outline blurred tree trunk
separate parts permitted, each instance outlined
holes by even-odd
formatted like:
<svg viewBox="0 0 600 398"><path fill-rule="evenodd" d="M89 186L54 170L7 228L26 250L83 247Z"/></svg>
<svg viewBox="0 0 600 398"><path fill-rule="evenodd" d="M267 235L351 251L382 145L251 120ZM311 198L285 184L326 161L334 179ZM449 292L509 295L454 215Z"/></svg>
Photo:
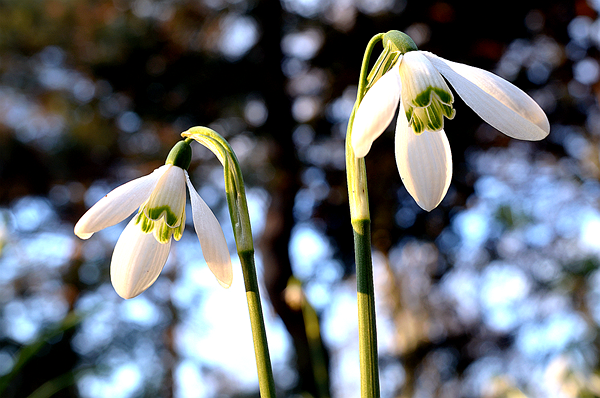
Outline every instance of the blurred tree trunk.
<svg viewBox="0 0 600 398"><path fill-rule="evenodd" d="M290 308L284 300L284 291L292 274L289 253L289 245L292 229L295 223L293 213L294 201L300 186L299 179L300 165L292 138L292 131L295 125L291 112L291 102L285 91L286 79L281 69L283 57L281 46L283 27L283 12L279 0L264 0L259 3L254 13L262 29L262 37L258 45L262 50L262 64L265 71L263 75L269 80L261 82L260 88L268 108L269 116L260 132L270 137L269 157L276 174L267 186L271 199L266 218L265 228L259 243L264 265L264 280L267 291L274 309L284 323L293 340L295 350L299 380L297 387L300 391L305 391L316 397L320 396L314 374L302 311Z"/></svg>

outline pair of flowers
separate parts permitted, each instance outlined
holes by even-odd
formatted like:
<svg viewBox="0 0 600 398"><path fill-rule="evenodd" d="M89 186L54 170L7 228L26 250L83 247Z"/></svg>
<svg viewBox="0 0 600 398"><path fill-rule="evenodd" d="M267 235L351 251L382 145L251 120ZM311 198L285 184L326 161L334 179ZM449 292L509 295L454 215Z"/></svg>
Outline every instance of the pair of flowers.
<svg viewBox="0 0 600 398"><path fill-rule="evenodd" d="M452 106L454 98L444 78L454 87L460 97L484 120L497 129L511 137L526 140L540 140L549 134L549 123L543 111L528 95L510 83L487 71L443 59L430 53L417 50L409 37L409 44L396 61L367 91L356 112L352 125L351 144L356 157L365 157L373 142L386 128L394 117L399 105L400 111L397 120L395 144L397 166L405 187L421 208L429 211L436 207L444 197L450 184L452 173L452 159L449 143L444 131L444 118L452 119L456 113ZM231 260L222 230L215 216L195 190L186 171L192 158L188 141L181 141L172 150L165 165L150 174L127 183L110 192L89 210L75 226L75 234L84 240L103 228L117 224L139 208L137 215L133 217L118 240L111 261L111 281L118 294L124 298L132 298L144 291L157 279L168 257L172 237L179 241L185 226L186 183L190 193L193 220L206 262L222 286L229 287L232 281Z"/></svg>

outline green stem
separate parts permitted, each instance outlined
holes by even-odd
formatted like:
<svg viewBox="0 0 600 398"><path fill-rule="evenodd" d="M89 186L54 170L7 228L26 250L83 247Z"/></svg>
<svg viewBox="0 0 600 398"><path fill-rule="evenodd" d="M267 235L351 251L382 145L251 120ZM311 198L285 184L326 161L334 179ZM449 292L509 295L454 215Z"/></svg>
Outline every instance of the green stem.
<svg viewBox="0 0 600 398"><path fill-rule="evenodd" d="M354 238L357 285L358 317L359 329L359 347L361 378L361 398L377 398L380 396L375 304L371 250L370 213L369 213L366 171L364 158L356 158L351 145L351 137L352 127L356 111L368 88L367 72L371 54L376 43L382 39L383 34L378 34L371 39L364 54L360 77L356 102L348 123L346 142L346 167L350 209Z"/></svg>
<svg viewBox="0 0 600 398"><path fill-rule="evenodd" d="M226 140L216 132L206 127L194 127L181 134L187 139L194 139L212 151L223 165L224 169L225 186L228 203L237 250L242 268L254 345L259 382L260 394L262 398L275 398L275 388L265 327L254 258L254 250L250 219L248 210L243 178L237 157Z"/></svg>
<svg viewBox="0 0 600 398"><path fill-rule="evenodd" d="M270 359L265 328L257 278L254 260L254 250L250 251L237 251L242 265L243 274L252 332L258 373L259 385L261 397L268 398L275 398L275 388Z"/></svg>
<svg viewBox="0 0 600 398"><path fill-rule="evenodd" d="M379 380L375 305L372 261L371 254L371 241L370 220L355 220L353 223L356 265L357 289L357 299L359 319L359 351L361 367L361 391L362 397L379 397Z"/></svg>

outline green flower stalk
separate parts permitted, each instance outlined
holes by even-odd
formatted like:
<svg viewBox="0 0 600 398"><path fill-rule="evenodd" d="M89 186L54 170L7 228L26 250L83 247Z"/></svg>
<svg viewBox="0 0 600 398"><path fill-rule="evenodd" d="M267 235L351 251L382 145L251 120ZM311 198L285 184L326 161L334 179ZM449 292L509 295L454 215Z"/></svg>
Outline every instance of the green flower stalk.
<svg viewBox="0 0 600 398"><path fill-rule="evenodd" d="M375 305L371 251L370 216L368 202L368 194L365 163L364 158L357 158L351 144L352 127L357 109L369 86L384 73L392 64L397 55L391 51L384 52L377 61L369 79L366 74L370 58L375 44L382 39L383 34L378 34L371 39L364 54L358 88L357 99L348 123L346 142L346 168L350 210L353 229L354 239L357 286L358 319L359 327L359 348L361 383L361 398L378 398L380 394Z"/></svg>
<svg viewBox="0 0 600 398"><path fill-rule="evenodd" d="M194 127L181 134L187 142L195 140L213 152L222 164L224 169L225 188L232 225L238 253L242 267L254 344L261 397L266 398L275 398L275 389L261 303L254 259L254 248L251 227L243 179L238 160L232 149L225 139L213 130L206 127Z"/></svg>

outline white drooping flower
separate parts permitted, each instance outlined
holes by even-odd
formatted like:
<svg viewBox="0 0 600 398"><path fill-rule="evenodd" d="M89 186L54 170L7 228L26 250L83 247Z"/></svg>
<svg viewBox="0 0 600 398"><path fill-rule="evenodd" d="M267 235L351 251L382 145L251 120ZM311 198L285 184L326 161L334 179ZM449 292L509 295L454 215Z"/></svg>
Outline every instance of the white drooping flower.
<svg viewBox="0 0 600 398"><path fill-rule="evenodd" d="M75 234L82 239L88 239L96 232L120 222L139 209L123 231L114 249L110 267L111 281L117 293L125 299L132 298L140 294L155 282L165 265L171 245L171 238L180 239L185 227L186 183L190 194L193 222L206 262L220 284L227 288L232 284L232 269L230 256L225 238L221 226L213 213L195 190L185 169L189 164L189 159L183 168L168 159L167 163L148 175L138 178L116 188L105 196L87 211L76 224L74 230Z"/></svg>
<svg viewBox="0 0 600 398"><path fill-rule="evenodd" d="M541 140L547 136L550 128L546 115L535 101L516 86L487 71L466 65L449 61L428 52L413 50L400 55L398 60L367 92L356 111L351 134L351 143L356 157L364 157L369 151L373 142L391 122L399 105L395 139L395 152L398 169L405 187L421 208L430 211L436 207L446 195L452 176L452 159L449 143L444 130L444 117L451 119L456 115L453 106L453 95L444 79L448 81L460 96L484 121L510 137L525 140Z"/></svg>

